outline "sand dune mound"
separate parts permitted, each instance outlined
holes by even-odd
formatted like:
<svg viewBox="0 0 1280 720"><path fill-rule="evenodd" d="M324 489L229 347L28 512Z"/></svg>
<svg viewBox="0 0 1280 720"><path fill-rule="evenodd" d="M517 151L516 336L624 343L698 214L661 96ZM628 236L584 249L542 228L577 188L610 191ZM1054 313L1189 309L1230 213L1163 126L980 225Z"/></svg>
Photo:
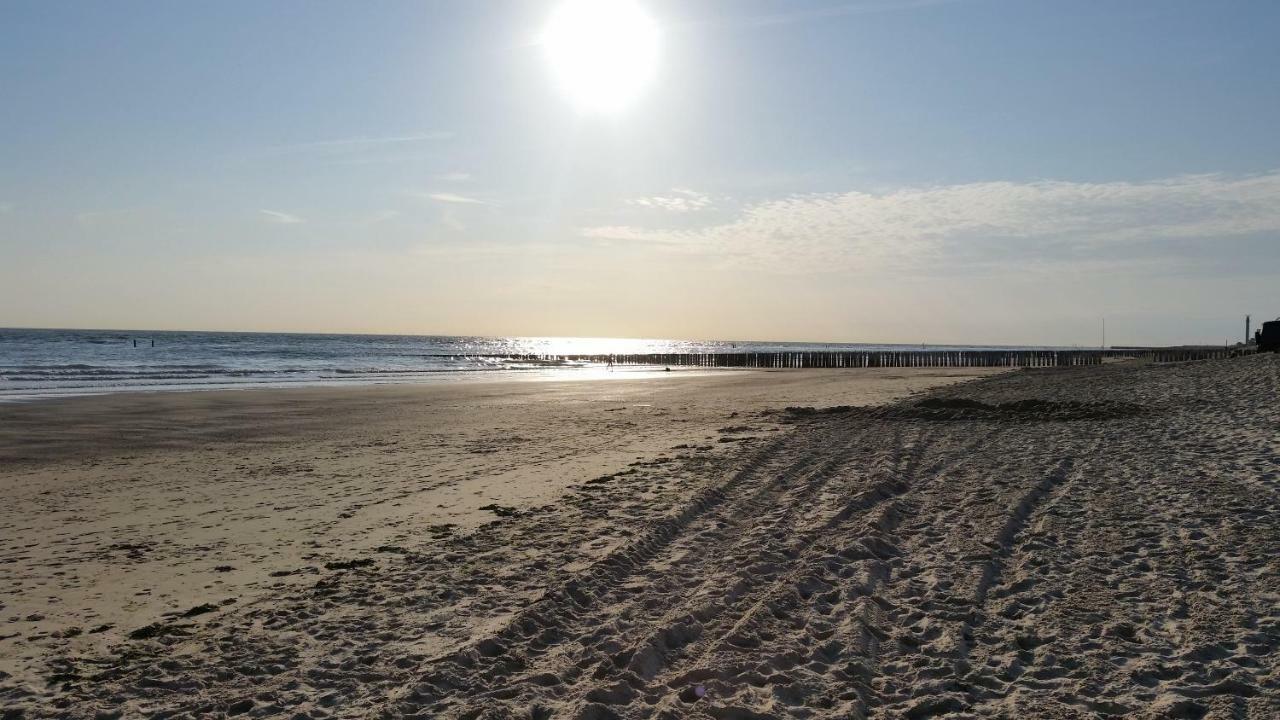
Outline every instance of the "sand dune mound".
<svg viewBox="0 0 1280 720"><path fill-rule="evenodd" d="M784 410L790 420L838 415L852 415L885 420L986 421L1021 422L1095 420L1104 420L1136 417L1152 413L1152 409L1134 403L1110 401L1048 400L1033 398L993 403L967 398L932 397L921 401L900 403L880 408L837 406L821 408L807 407L789 407Z"/></svg>
<svg viewBox="0 0 1280 720"><path fill-rule="evenodd" d="M990 403L964 398L931 398L910 405L890 408L880 413L881 417L916 418L934 420L997 420L1018 422L1068 420L1103 420L1134 417L1149 413L1149 409L1133 403L1109 401L1060 401L1037 399L1026 399L996 403Z"/></svg>

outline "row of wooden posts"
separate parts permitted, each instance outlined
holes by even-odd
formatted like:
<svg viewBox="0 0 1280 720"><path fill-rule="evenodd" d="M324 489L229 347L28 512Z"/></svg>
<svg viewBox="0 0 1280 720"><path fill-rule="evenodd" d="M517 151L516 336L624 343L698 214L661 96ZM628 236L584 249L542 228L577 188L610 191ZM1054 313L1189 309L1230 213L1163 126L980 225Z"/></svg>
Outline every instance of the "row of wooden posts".
<svg viewBox="0 0 1280 720"><path fill-rule="evenodd" d="M607 364L733 368L855 368L878 367L1048 367L1098 365L1106 358L1143 359L1159 363L1226 358L1241 353L1237 348L1169 349L1087 350L952 350L834 351L720 353L596 354L551 355L543 354L493 355L459 355L451 357L483 357L532 362L573 362Z"/></svg>

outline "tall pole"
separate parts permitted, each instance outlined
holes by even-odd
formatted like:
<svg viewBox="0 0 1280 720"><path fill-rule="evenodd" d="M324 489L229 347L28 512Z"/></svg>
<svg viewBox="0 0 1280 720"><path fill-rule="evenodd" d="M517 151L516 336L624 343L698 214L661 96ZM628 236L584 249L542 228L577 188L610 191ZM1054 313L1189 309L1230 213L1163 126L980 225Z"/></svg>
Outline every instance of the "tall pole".
<svg viewBox="0 0 1280 720"><path fill-rule="evenodd" d="M1246 345L1249 343L1250 338L1251 320L1251 316L1247 314L1245 322L1245 339L1244 341Z"/></svg>
<svg viewBox="0 0 1280 720"><path fill-rule="evenodd" d="M1101 349L1105 350L1106 346L1106 331L1105 316L1102 319L1102 336Z"/></svg>

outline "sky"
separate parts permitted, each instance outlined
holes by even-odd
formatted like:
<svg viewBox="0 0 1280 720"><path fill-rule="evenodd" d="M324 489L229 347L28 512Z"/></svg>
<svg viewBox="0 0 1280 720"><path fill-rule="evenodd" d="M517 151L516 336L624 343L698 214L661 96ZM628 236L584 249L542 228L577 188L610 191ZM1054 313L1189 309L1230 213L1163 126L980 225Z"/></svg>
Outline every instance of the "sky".
<svg viewBox="0 0 1280 720"><path fill-rule="evenodd" d="M548 52L547 28L562 2L441 0L364 3L311 0L104 3L9 0L0 5L0 326L637 337L865 342L1098 345L1104 320L1109 344L1220 343L1242 339L1245 313L1257 321L1280 316L1280 4L1226 0L786 0L636 0L656 31L655 63L621 109L584 109Z"/></svg>

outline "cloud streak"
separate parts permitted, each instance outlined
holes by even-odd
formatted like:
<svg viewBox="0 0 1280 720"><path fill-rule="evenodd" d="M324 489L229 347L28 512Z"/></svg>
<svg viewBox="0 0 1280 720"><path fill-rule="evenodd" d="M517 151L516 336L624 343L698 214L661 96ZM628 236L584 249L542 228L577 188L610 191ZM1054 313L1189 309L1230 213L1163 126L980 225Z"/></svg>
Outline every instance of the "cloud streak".
<svg viewBox="0 0 1280 720"><path fill-rule="evenodd" d="M663 195L635 198L627 200L627 204L640 207L684 213L707 209L714 206L712 198L704 193L682 188L674 188L669 195Z"/></svg>
<svg viewBox="0 0 1280 720"><path fill-rule="evenodd" d="M731 222L690 229L665 229L610 225L581 229L584 237L653 244L670 251L718 256L726 260L795 273L900 270L926 272L1008 264L1056 264L1118 258L1155 245L1169 253L1188 252L1221 239L1280 232L1280 171L1250 176L1190 175L1145 182L1080 183L1059 181L977 183L903 188L880 193L854 192L800 195L745 206Z"/></svg>
<svg viewBox="0 0 1280 720"><path fill-rule="evenodd" d="M271 210L263 209L258 211L267 221L278 224L299 224L305 222L301 217L288 213Z"/></svg>
<svg viewBox="0 0 1280 720"><path fill-rule="evenodd" d="M436 193L426 193L421 196L438 202L454 204L464 204L487 205L491 204L486 201L453 193L443 192Z"/></svg>

